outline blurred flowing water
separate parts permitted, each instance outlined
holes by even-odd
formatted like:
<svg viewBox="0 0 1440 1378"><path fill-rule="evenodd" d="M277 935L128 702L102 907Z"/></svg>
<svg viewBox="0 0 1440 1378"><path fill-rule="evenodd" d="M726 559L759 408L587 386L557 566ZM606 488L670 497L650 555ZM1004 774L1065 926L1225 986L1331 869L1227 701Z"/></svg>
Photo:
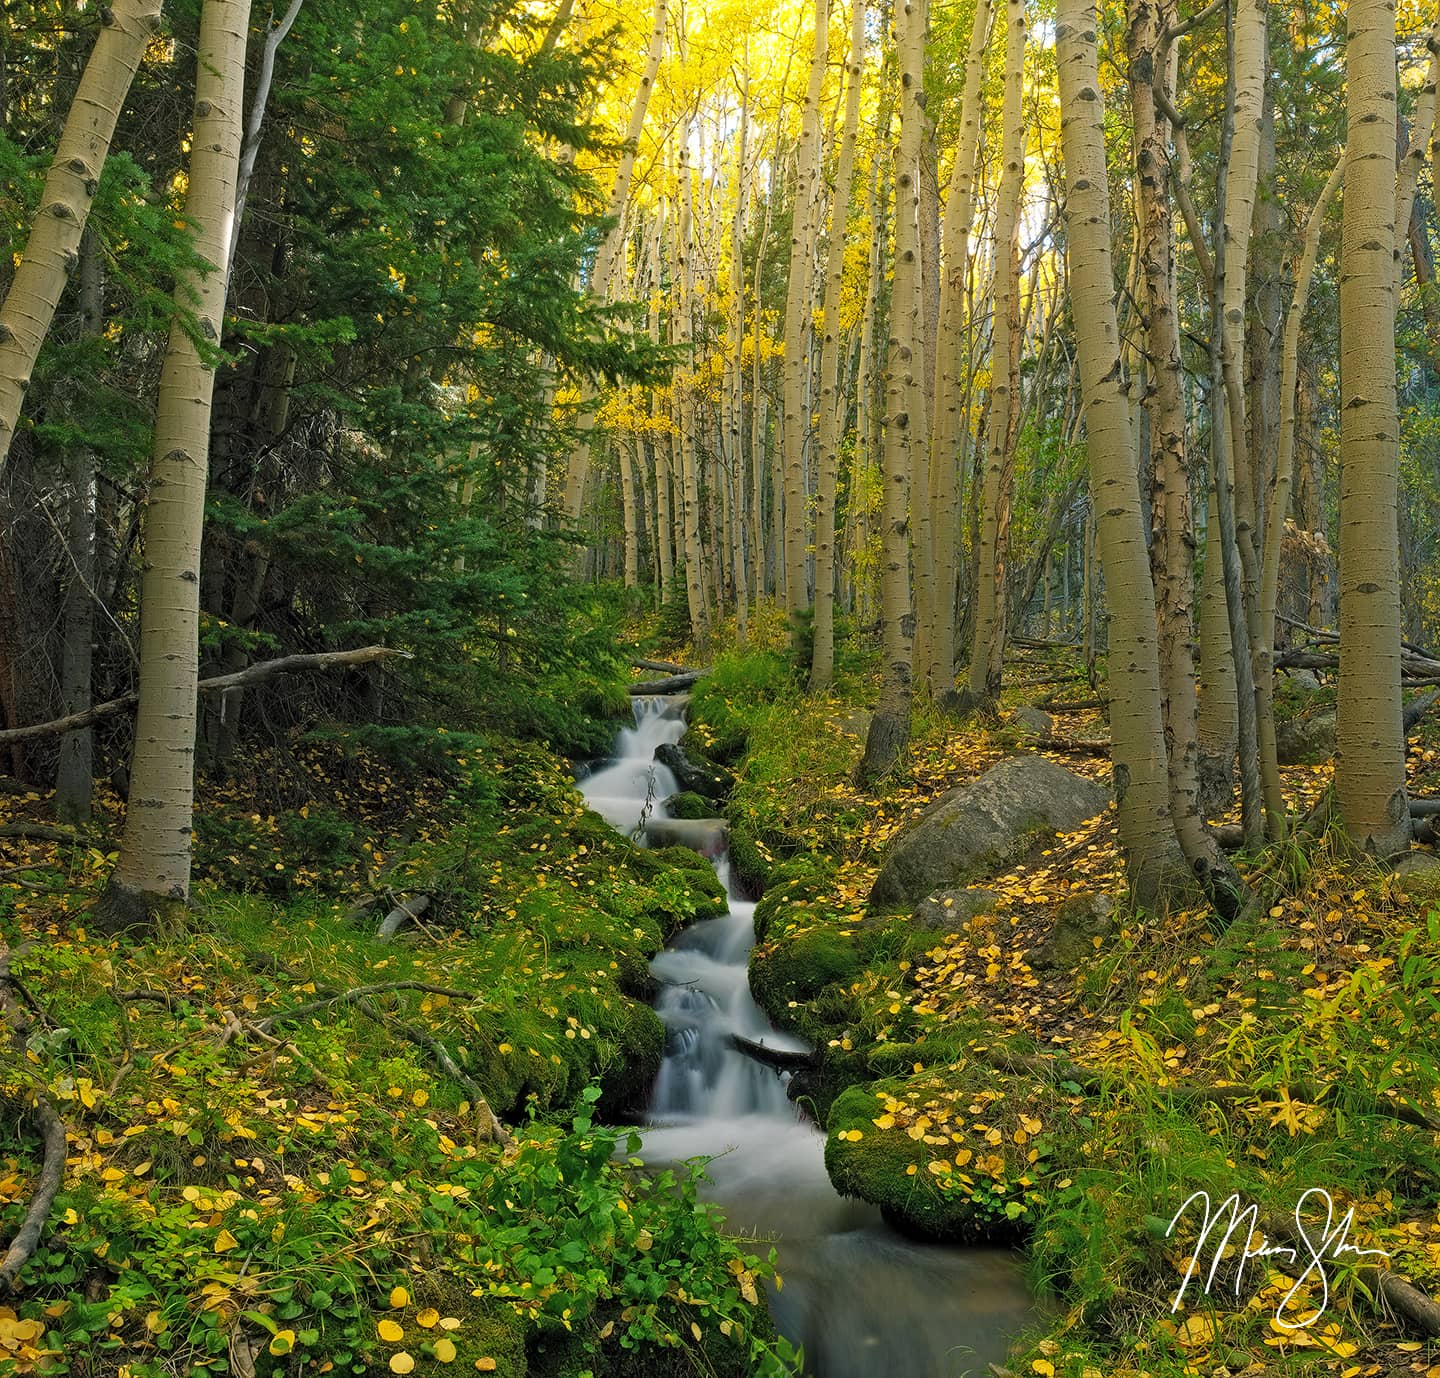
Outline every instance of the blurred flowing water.
<svg viewBox="0 0 1440 1378"><path fill-rule="evenodd" d="M803 1051L808 1045L773 1028L750 994L747 975L755 906L732 885L722 820L670 820L663 803L678 788L673 772L653 760L656 747L683 736L685 698L636 697L634 726L620 732L615 754L579 782L588 803L618 829L647 845L689 845L710 857L730 897L728 914L688 926L650 965L661 986L655 1007L667 1029L666 1053L652 1093L642 1157L659 1166L708 1156L706 1196L723 1207L731 1230L775 1242L784 1287L770 1294L771 1312L780 1331L805 1350L806 1372L817 1378L954 1378L1004 1363L1009 1343L1038 1313L1018 1259L1011 1251L918 1243L891 1230L875 1207L837 1195L823 1164L824 1136L798 1115L779 1074L734 1049L731 1033L780 1049Z"/></svg>

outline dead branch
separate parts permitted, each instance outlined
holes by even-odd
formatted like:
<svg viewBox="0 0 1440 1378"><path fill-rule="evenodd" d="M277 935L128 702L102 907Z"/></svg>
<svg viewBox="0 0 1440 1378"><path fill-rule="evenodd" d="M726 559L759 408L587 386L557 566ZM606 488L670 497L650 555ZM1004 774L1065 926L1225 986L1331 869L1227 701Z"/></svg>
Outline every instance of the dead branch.
<svg viewBox="0 0 1440 1378"><path fill-rule="evenodd" d="M63 1182L67 1143L65 1124L51 1102L40 1091L31 1089L34 1099L28 1110L40 1131L43 1143L42 1165L30 1206L0 1265L0 1295L13 1290L19 1273L34 1252L56 1196Z"/></svg>
<svg viewBox="0 0 1440 1378"><path fill-rule="evenodd" d="M821 1056L816 1052L797 1052L769 1047L761 1042L754 1041L737 1034L730 1034L728 1040L731 1047L756 1062L780 1072L790 1071L813 1070L821 1065Z"/></svg>
<svg viewBox="0 0 1440 1378"><path fill-rule="evenodd" d="M61 842L74 841L76 837L74 830L35 823L13 822L0 825L0 837L15 838L32 841L53 842ZM7 734L0 732L0 742L6 741Z"/></svg>
<svg viewBox="0 0 1440 1378"><path fill-rule="evenodd" d="M476 993L458 990L413 980L403 980L394 982L372 984L329 995L275 1014L253 1024L259 1032L270 1033L278 1025L306 1017L321 1010L338 1005L356 1004L374 995L404 990L412 990L469 1002L480 998Z"/></svg>
<svg viewBox="0 0 1440 1378"><path fill-rule="evenodd" d="M708 671L704 670L693 670L662 679L633 683L627 687L631 696L644 696L665 695L682 691L691 688ZM0 737L1 745L4 737Z"/></svg>
<svg viewBox="0 0 1440 1378"><path fill-rule="evenodd" d="M399 900L380 925L376 933L376 941L388 942L407 921L414 921L432 905L432 896L421 894L410 898Z"/></svg>
<svg viewBox="0 0 1440 1378"><path fill-rule="evenodd" d="M693 673L688 667L678 663L662 660L655 660L632 656L629 661L633 667L652 671L663 674L680 674Z"/></svg>
<svg viewBox="0 0 1440 1378"><path fill-rule="evenodd" d="M1111 743L1106 740L1063 738L1051 736L1038 738L1029 744L1034 750L1093 755L1099 757L1109 757L1111 752Z"/></svg>
<svg viewBox="0 0 1440 1378"><path fill-rule="evenodd" d="M412 658L409 652L382 646L370 646L354 650L292 655L254 664L242 670L202 680L197 685L197 693L213 693L252 686L282 675L317 672L341 666L357 666L392 657ZM49 722L0 731L0 746L66 733L134 708L138 702L138 693L131 693Z"/></svg>
<svg viewBox="0 0 1440 1378"><path fill-rule="evenodd" d="M480 1118L480 1133L482 1138L505 1147L512 1143L511 1136L493 1112L483 1091L478 1084L456 1064L440 1040L411 1025L380 1012L369 999L363 997L355 1002L360 1012L430 1054L442 1071L460 1084L472 1098L472 1106Z"/></svg>

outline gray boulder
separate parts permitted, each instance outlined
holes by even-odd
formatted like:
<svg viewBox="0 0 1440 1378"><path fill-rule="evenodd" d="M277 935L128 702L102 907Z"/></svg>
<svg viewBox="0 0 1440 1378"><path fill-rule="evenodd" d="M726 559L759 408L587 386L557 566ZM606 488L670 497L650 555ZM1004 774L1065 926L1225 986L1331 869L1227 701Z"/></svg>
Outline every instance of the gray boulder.
<svg viewBox="0 0 1440 1378"><path fill-rule="evenodd" d="M1036 835L1069 830L1103 811L1111 799L1109 790L1038 755L1019 755L1004 761L974 781L944 795L894 843L870 894L870 905L875 907L913 904L936 889L958 885L1019 858Z"/></svg>
<svg viewBox="0 0 1440 1378"><path fill-rule="evenodd" d="M1431 852L1417 849L1403 855L1393 863L1392 870L1395 875L1404 878L1421 876L1431 879L1440 878L1440 858Z"/></svg>
<svg viewBox="0 0 1440 1378"><path fill-rule="evenodd" d="M1094 939L1108 939L1117 928L1113 898L1103 894L1085 892L1073 895L1058 906L1051 931L1028 955L1027 960L1033 971L1042 974L1073 973L1093 957L1097 949Z"/></svg>
<svg viewBox="0 0 1440 1378"><path fill-rule="evenodd" d="M673 772L682 792L690 792L716 803L723 802L733 787L734 777L727 769L707 762L703 763L695 761L678 744L664 743L655 750L655 759Z"/></svg>
<svg viewBox="0 0 1440 1378"><path fill-rule="evenodd" d="M978 915L993 911L1000 897L993 891L982 889L950 889L936 891L919 902L911 916L911 922L917 928L953 933L961 932L966 923Z"/></svg>
<svg viewBox="0 0 1440 1378"><path fill-rule="evenodd" d="M1016 710L1013 715L1013 721L1024 733L1047 737L1053 734L1054 720L1050 714L1035 706L1025 705Z"/></svg>
<svg viewBox="0 0 1440 1378"><path fill-rule="evenodd" d="M1306 764L1319 764L1333 756L1336 745L1336 716L1334 710L1329 710L1276 722L1276 746L1278 763L1283 765Z"/></svg>

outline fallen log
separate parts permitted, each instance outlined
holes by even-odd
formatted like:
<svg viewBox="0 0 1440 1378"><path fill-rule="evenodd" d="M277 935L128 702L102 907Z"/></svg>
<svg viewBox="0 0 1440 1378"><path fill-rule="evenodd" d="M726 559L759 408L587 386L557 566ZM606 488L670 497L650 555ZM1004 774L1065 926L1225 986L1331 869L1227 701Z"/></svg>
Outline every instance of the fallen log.
<svg viewBox="0 0 1440 1378"><path fill-rule="evenodd" d="M691 672L689 667L679 663L662 660L655 660L632 656L629 663L636 668L649 670L664 674L683 674Z"/></svg>
<svg viewBox="0 0 1440 1378"><path fill-rule="evenodd" d="M33 841L58 842L74 841L76 836L73 830L35 823L16 822L0 825L0 837L9 838L16 838Z"/></svg>
<svg viewBox="0 0 1440 1378"><path fill-rule="evenodd" d="M692 687L708 671L702 670L692 670L662 679L632 683L629 687L629 694L639 696L665 695L682 691ZM0 738L1 745L4 738Z"/></svg>
<svg viewBox="0 0 1440 1378"><path fill-rule="evenodd" d="M67 1135L64 1123L50 1101L40 1091L31 1089L34 1099L28 1109L41 1134L43 1145L42 1166L29 1207L0 1264L0 1296L13 1289L19 1273L35 1251L55 1198L63 1182L67 1148Z"/></svg>
<svg viewBox="0 0 1440 1378"><path fill-rule="evenodd" d="M1107 740L1064 738L1051 736L1038 738L1028 744L1035 750L1077 754L1086 754L1108 758L1111 752L1111 743Z"/></svg>
<svg viewBox="0 0 1440 1378"><path fill-rule="evenodd" d="M399 900L382 922L376 933L376 940L382 942L389 941L407 921L412 921L429 908L432 902L431 895L421 894L410 898Z"/></svg>
<svg viewBox="0 0 1440 1378"><path fill-rule="evenodd" d="M728 1040L732 1048L755 1061L777 1071L794 1072L817 1069L822 1063L818 1052L799 1052L774 1048L736 1034L730 1034Z"/></svg>
<svg viewBox="0 0 1440 1378"><path fill-rule="evenodd" d="M1432 817L1440 814L1440 799L1412 798L1409 802L1409 812L1412 818Z"/></svg>
<svg viewBox="0 0 1440 1378"><path fill-rule="evenodd" d="M255 664L242 670L198 681L197 692L203 694L250 687L281 675L322 671L341 666L357 666L392 657L413 658L409 652L382 646L370 646L354 650L291 655ZM0 731L0 746L67 733L134 708L140 699L138 693L131 693L52 721Z"/></svg>

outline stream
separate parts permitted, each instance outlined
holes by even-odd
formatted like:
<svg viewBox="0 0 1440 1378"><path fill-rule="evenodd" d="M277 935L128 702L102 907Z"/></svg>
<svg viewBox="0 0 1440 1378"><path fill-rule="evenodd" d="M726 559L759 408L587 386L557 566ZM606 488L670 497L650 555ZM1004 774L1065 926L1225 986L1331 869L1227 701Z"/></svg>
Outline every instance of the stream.
<svg viewBox="0 0 1440 1378"><path fill-rule="evenodd" d="M824 1136L788 1100L783 1077L733 1049L728 1036L735 1033L780 1049L804 1050L808 1045L773 1028L750 994L747 975L755 906L731 884L723 820L670 820L663 802L678 789L673 773L653 760L655 748L684 735L686 697L636 697L634 727L620 731L615 756L578 782L588 804L619 830L651 845L688 845L710 857L729 895L729 913L686 927L650 965L661 986L655 1006L667 1029L666 1053L651 1096L642 1157L655 1165L712 1155L704 1194L724 1209L730 1230L774 1242L784 1290L770 1293L770 1308L778 1329L805 1352L806 1372L816 1378L866 1378L884 1370L898 1378L954 1378L1004 1363L1009 1342L1038 1314L1017 1256L1008 1250L920 1244L893 1231L873 1206L837 1195L823 1166Z"/></svg>

